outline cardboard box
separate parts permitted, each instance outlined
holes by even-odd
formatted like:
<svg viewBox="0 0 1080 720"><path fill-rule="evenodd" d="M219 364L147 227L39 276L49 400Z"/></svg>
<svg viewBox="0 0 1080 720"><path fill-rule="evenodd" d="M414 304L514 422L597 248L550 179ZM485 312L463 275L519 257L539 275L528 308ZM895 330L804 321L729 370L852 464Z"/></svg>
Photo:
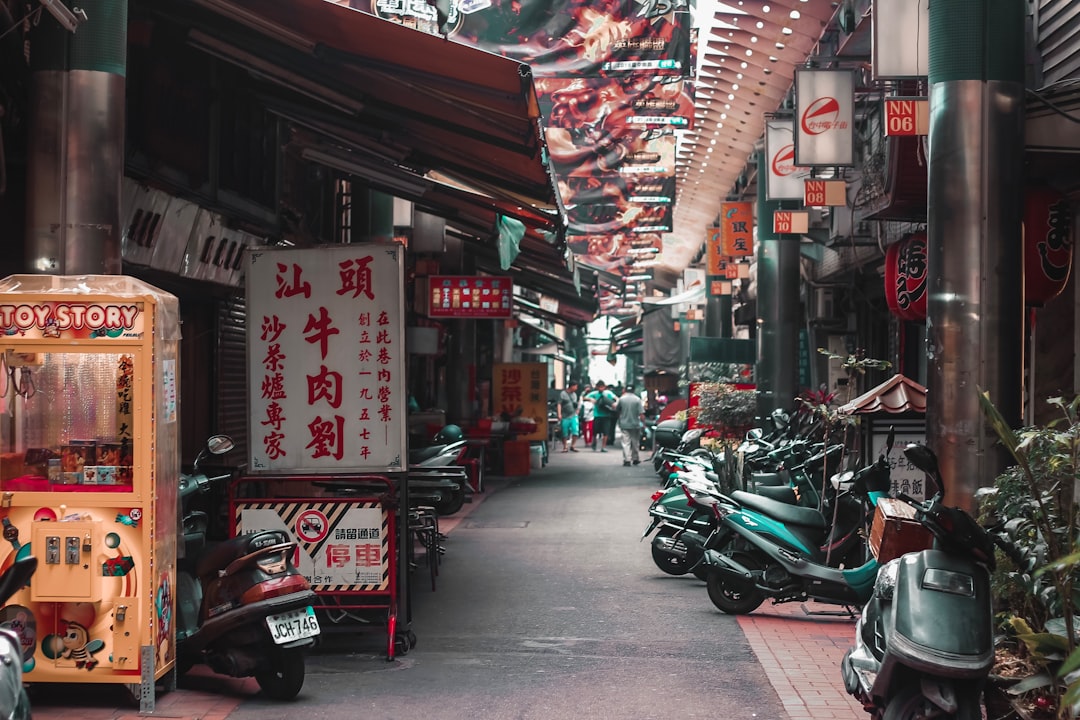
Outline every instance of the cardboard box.
<svg viewBox="0 0 1080 720"><path fill-rule="evenodd" d="M116 485L118 481L117 466L94 465L84 467L84 479L83 484L90 485Z"/></svg>
<svg viewBox="0 0 1080 720"><path fill-rule="evenodd" d="M96 442L91 440L72 440L61 447L61 468L63 472L83 472L84 466L97 464L96 447Z"/></svg>
<svg viewBox="0 0 1080 720"><path fill-rule="evenodd" d="M871 529L869 544L871 552L881 565L909 552L917 552L931 547L933 538L932 534L915 519L915 510L905 502L892 498L882 498L877 505Z"/></svg>

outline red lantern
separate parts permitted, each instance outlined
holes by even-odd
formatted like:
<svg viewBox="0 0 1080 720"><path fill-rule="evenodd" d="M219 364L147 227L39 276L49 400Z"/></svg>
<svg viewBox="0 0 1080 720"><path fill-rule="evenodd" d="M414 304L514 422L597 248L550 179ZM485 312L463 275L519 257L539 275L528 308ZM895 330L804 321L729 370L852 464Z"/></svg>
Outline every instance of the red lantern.
<svg viewBox="0 0 1080 720"><path fill-rule="evenodd" d="M885 293L889 310L900 319L910 321L922 321L926 319L927 305L927 238L925 233L916 233L905 237L887 248L885 262Z"/></svg>
<svg viewBox="0 0 1080 720"><path fill-rule="evenodd" d="M1071 270L1073 241L1072 234L1072 210L1065 195L1048 187L1031 187L1026 191L1023 221L1024 231L1024 264L1025 302L1027 306L1040 307L1063 291Z"/></svg>

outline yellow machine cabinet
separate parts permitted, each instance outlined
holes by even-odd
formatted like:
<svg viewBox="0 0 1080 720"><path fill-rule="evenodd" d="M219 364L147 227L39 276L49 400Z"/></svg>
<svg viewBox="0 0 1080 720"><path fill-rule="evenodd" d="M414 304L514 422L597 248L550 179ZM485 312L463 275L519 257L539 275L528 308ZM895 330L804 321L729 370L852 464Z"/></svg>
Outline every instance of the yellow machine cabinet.
<svg viewBox="0 0 1080 720"><path fill-rule="evenodd" d="M0 571L27 554L39 559L32 581L0 610L0 622L15 630L22 642L25 683L122 683L139 699L142 712L154 710L156 682L169 680L175 661L176 554L179 469L178 388L179 310L176 298L136 279L120 276L34 276L13 276L0 280L0 361L9 391L0 397Z"/></svg>

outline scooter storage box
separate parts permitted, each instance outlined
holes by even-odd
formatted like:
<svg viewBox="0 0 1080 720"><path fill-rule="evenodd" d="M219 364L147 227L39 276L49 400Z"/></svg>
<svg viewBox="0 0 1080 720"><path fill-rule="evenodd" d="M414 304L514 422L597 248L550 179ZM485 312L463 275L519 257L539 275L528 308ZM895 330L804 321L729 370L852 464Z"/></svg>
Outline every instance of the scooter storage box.
<svg viewBox="0 0 1080 720"><path fill-rule="evenodd" d="M686 430L686 424L685 420L669 419L657 423L654 431L655 445L659 448L675 448L680 444L681 437Z"/></svg>
<svg viewBox="0 0 1080 720"><path fill-rule="evenodd" d="M910 552L916 552L932 547L932 534L915 519L915 510L903 501L891 498L882 498L877 505L871 529L869 544L873 555L881 565Z"/></svg>

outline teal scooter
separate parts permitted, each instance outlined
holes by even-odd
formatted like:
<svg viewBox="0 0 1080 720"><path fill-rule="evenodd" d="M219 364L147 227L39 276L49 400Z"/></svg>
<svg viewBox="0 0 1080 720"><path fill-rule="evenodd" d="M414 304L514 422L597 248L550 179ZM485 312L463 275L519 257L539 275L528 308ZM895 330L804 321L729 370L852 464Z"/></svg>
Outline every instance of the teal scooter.
<svg viewBox="0 0 1080 720"><path fill-rule="evenodd" d="M717 608L728 614L749 614L769 598L775 603L812 600L851 607L863 605L870 597L878 567L877 561L872 558L854 568L854 559L863 560L865 544L861 534L864 523L835 523L831 529L821 512L814 509L789 505L748 493L738 491L712 505L717 520L716 527L706 542L701 562L707 567L707 586L710 599ZM850 493L866 502L868 511L890 491L890 469L886 451L875 462L850 477ZM891 432L887 447L893 446Z"/></svg>

